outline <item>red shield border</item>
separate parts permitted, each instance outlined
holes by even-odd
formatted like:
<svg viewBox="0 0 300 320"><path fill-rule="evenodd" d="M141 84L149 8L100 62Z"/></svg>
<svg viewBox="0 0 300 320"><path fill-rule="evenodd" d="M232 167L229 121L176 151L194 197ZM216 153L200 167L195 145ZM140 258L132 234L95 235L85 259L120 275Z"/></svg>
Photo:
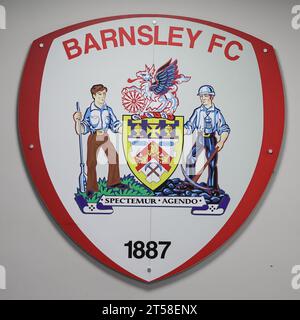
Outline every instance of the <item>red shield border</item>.
<svg viewBox="0 0 300 320"><path fill-rule="evenodd" d="M23 73L19 94L18 122L20 141L26 163L34 183L47 208L64 231L83 249L96 259L119 272L135 279L147 282L124 269L106 256L87 238L77 226L69 215L54 188L47 171L42 154L39 136L39 104L42 76L49 49L54 39L72 31L95 24L115 20L146 17L178 19L207 25L236 35L251 43L255 52L260 70L264 109L263 134L261 149L255 171L244 195L230 218L209 243L190 259L170 272L154 280L160 280L183 271L211 254L228 240L247 218L259 200L269 181L272 174L279 154L284 128L284 98L283 87L279 68L274 50L272 46L250 35L228 27L207 21L192 18L159 14L134 14L130 15L115 16L97 19L73 25L48 34L34 41L29 52ZM277 129L274 130L274 123Z"/></svg>

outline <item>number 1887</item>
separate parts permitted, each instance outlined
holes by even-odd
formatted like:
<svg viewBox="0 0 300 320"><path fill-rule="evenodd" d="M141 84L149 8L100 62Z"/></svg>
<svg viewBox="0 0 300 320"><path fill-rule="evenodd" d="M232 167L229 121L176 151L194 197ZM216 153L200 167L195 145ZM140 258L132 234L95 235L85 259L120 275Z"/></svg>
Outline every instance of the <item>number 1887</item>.
<svg viewBox="0 0 300 320"><path fill-rule="evenodd" d="M164 259L167 251L171 244L171 241L158 241L160 242L150 241L146 243L142 241L130 241L124 244L124 246L129 248L128 249L128 258L132 258L141 259L145 257L149 258L150 259L154 259L158 257L162 259ZM159 245L162 249L160 255L160 257L158 247Z"/></svg>

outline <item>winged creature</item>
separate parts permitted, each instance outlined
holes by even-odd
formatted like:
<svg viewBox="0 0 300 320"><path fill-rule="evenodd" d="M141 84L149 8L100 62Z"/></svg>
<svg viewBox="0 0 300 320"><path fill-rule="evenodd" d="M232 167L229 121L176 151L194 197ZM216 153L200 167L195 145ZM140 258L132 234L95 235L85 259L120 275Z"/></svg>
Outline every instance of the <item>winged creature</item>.
<svg viewBox="0 0 300 320"><path fill-rule="evenodd" d="M173 114L177 108L179 103L177 96L178 84L189 81L191 77L179 74L178 63L176 59L173 61L170 59L156 71L153 64L150 68L145 64L145 69L136 73L136 79L128 79L129 84L136 81L140 81L140 88L134 87L136 91L137 88L145 99L145 105L142 112L157 112L169 114Z"/></svg>

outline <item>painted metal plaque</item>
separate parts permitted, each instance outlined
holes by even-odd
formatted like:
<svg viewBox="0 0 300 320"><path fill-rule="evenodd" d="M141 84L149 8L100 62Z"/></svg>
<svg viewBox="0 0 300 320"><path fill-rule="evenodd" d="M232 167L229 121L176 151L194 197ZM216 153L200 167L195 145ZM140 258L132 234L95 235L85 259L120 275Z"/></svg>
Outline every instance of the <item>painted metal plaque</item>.
<svg viewBox="0 0 300 320"><path fill-rule="evenodd" d="M246 219L264 191L274 168L281 144L284 124L284 102L281 78L275 54L272 46L248 34L217 24L192 18L164 15L141 14L103 18L78 24L54 32L33 41L24 70L19 97L19 126L20 138L26 162L34 183L45 204L63 230L84 250L101 262L126 275L145 282L162 279L182 271L202 260L221 246Z"/></svg>

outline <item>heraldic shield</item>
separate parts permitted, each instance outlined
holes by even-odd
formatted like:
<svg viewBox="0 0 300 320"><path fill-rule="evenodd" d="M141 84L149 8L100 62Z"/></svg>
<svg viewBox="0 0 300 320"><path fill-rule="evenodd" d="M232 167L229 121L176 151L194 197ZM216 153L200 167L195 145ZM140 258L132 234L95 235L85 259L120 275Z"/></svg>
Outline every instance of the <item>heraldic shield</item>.
<svg viewBox="0 0 300 320"><path fill-rule="evenodd" d="M172 120L157 118L150 118L135 120L129 115L123 115L123 141L124 153L129 167L134 175L145 185L152 190L156 189L164 183L173 173L177 167L181 156L183 145L183 117L177 116Z"/></svg>

